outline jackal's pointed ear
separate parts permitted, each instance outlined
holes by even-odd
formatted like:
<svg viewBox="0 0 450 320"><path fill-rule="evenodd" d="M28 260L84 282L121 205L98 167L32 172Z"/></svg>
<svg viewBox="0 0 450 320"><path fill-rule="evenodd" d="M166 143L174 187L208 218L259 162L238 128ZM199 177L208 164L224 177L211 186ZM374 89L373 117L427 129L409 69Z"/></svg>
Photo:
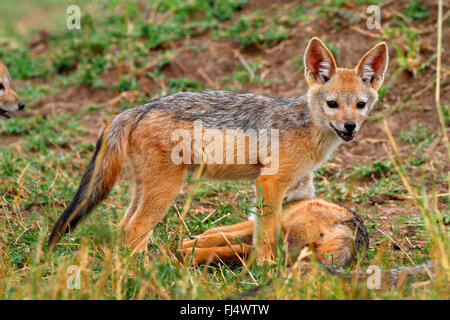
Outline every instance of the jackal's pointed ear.
<svg viewBox="0 0 450 320"><path fill-rule="evenodd" d="M386 43L383 42L378 44L368 51L361 59L358 64L356 68L356 73L362 80L370 85L373 89L378 90L382 84L384 79L384 74L387 68L388 64L388 48Z"/></svg>
<svg viewBox="0 0 450 320"><path fill-rule="evenodd" d="M307 81L309 85L316 83L323 83L327 81L332 78L335 73L337 68L335 60L332 54L321 40L315 37L310 40L308 45L304 56L305 72L305 76Z"/></svg>

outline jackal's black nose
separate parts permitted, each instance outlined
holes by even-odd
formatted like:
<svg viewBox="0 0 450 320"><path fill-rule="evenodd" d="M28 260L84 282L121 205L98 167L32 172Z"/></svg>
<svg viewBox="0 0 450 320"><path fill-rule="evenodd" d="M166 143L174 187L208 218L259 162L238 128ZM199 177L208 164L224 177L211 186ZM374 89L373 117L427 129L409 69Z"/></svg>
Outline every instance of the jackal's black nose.
<svg viewBox="0 0 450 320"><path fill-rule="evenodd" d="M24 103L20 102L18 105L19 110L23 110L25 107Z"/></svg>
<svg viewBox="0 0 450 320"><path fill-rule="evenodd" d="M344 123L344 126L347 131L351 133L352 132L353 132L356 127L356 126L355 122L351 121L349 121Z"/></svg>

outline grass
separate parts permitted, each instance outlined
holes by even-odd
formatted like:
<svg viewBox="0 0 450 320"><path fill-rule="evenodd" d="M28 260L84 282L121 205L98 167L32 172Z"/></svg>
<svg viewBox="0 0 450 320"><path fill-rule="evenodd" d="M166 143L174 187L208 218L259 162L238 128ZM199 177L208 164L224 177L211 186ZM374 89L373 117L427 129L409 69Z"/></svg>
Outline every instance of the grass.
<svg viewBox="0 0 450 320"><path fill-rule="evenodd" d="M75 232L65 237L52 253L47 250L45 242L51 227L75 193L81 176L94 148L95 138L115 111L114 103L108 103L117 93L139 92L137 97L117 99L117 111L131 107L152 97L183 90L195 91L207 88L208 81L194 72L177 67L184 45L197 55L207 52L210 45L205 39L227 43L243 56L225 74L220 84L240 91L287 86L293 79L270 79L265 77L273 55L270 50L295 38L295 33L314 21L319 25L332 15L340 29L357 22L341 11L358 12L376 1L356 1L356 8L348 8L345 1L310 1L301 5L282 4L257 9L248 6L245 0L200 1L192 0L153 1L155 5L142 7L136 1L94 1L88 6L83 6L82 31L61 30L57 24L65 14L64 5L55 6L54 0L43 0L23 7L23 15L36 9L49 11L45 27L51 30L47 50L35 56L26 44L39 31L28 25L22 32L15 32L14 19L6 21L0 35L9 45L0 46L0 58L8 65L14 79L18 80L17 92L31 110L26 116L0 122L0 299L222 299L258 284L275 283L263 297L278 299L448 299L448 224L450 220L448 197L448 160L441 150L443 145L441 130L426 119L403 126L396 131L385 123L388 114L398 121L409 113L417 113L419 108L400 107L391 113L383 113L367 125L382 131L378 137L384 147L376 156L357 158L348 165L340 153L316 172L316 185L319 196L352 207L364 217L372 239L369 257L362 265L376 264L384 269L404 265L419 264L429 259L438 259L440 267L435 278L424 281L409 281L397 287L369 290L365 284L342 281L318 268L304 274L287 267L287 258L282 253L274 264L261 266L253 264L247 269L240 265L215 265L192 268L177 259L180 255L177 249L180 237L200 233L211 227L244 221L254 204L252 186L250 181L220 182L188 177L185 187L153 234L148 253L132 255L123 242L117 226L126 209L131 184L125 173L108 198ZM396 101L403 106L410 106L417 102L406 94L398 94L396 77L412 74L411 86L417 85L419 73L427 83L433 83L432 54L423 59L420 45L423 35L408 26L405 19L425 24L429 7L419 1L404 2L402 17L393 16L382 37L386 40L404 39L403 43L393 43L395 54L391 69L395 77L388 76L381 104ZM61 110L43 115L41 111L51 95L74 102L80 101L79 110ZM303 75L303 63L299 49L286 60L296 82ZM72 265L81 269L81 289L69 290L66 284ZM342 57L345 52L321 30L332 51ZM192 202L182 225L179 217L183 212L191 190ZM448 123L448 100L440 105L444 123ZM18 8L2 2L0 12L13 12ZM81 94L66 97L67 92L74 88ZM252 46L256 53L248 56L243 55ZM83 91L93 92L82 100ZM141 85L144 80L152 85ZM190 42L197 37L203 40Z"/></svg>
<svg viewBox="0 0 450 320"><path fill-rule="evenodd" d="M271 46L283 40L287 40L288 36L289 30L284 23L276 19L269 20L263 16L257 13L254 13L250 15L243 15L225 32L225 36L234 39L240 43L241 47L244 47L257 44L263 44L266 46Z"/></svg>

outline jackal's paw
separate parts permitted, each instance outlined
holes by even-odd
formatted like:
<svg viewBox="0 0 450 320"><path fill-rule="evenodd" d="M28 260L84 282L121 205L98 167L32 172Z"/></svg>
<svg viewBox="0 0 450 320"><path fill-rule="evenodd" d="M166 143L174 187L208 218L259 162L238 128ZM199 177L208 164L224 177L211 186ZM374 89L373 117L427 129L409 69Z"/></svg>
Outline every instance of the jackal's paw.
<svg viewBox="0 0 450 320"><path fill-rule="evenodd" d="M272 246L269 244L264 244L266 245L262 245L259 249L256 250L257 256L256 260L258 264L262 264L266 263L270 264L274 262L275 258L274 250L272 250Z"/></svg>
<svg viewBox="0 0 450 320"><path fill-rule="evenodd" d="M189 248L193 248L196 244L198 241L198 236L195 236L194 239L187 239L183 240L182 245L181 243L181 248L185 248L183 249Z"/></svg>
<svg viewBox="0 0 450 320"><path fill-rule="evenodd" d="M201 235L196 237L192 240L187 240L183 241L182 246L184 248L191 248L195 246L197 248L205 248L219 246L224 246L230 243L236 242L232 239L234 238L233 234L213 233L214 234Z"/></svg>
<svg viewBox="0 0 450 320"><path fill-rule="evenodd" d="M132 252L133 254L147 252L148 250L147 243L149 242L145 239L140 239L128 240L130 239L129 237L125 237L125 242L128 246Z"/></svg>
<svg viewBox="0 0 450 320"><path fill-rule="evenodd" d="M130 248L133 254L138 253L143 253L148 251L147 242L136 245L130 245Z"/></svg>
<svg viewBox="0 0 450 320"><path fill-rule="evenodd" d="M192 246L191 248L184 248L180 251L182 259L183 262L188 263L190 260L190 265L195 266L197 266L197 262L196 255L198 255L197 251L193 251L193 250Z"/></svg>

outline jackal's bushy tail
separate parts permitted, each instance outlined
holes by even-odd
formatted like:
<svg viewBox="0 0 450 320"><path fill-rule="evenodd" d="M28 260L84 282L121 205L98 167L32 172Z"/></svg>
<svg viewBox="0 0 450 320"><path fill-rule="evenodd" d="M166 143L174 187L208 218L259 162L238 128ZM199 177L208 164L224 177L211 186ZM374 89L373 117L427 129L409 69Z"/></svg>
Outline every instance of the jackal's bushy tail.
<svg viewBox="0 0 450 320"><path fill-rule="evenodd" d="M52 248L65 233L74 229L81 219L88 215L96 205L106 198L116 181L121 171L123 159L128 149L128 142L133 123L126 111L125 112L116 117L112 123L108 134L104 130L98 140L95 151L87 168L83 176L77 192L70 204L57 221L48 240L49 247ZM105 142L106 136L109 136Z"/></svg>

